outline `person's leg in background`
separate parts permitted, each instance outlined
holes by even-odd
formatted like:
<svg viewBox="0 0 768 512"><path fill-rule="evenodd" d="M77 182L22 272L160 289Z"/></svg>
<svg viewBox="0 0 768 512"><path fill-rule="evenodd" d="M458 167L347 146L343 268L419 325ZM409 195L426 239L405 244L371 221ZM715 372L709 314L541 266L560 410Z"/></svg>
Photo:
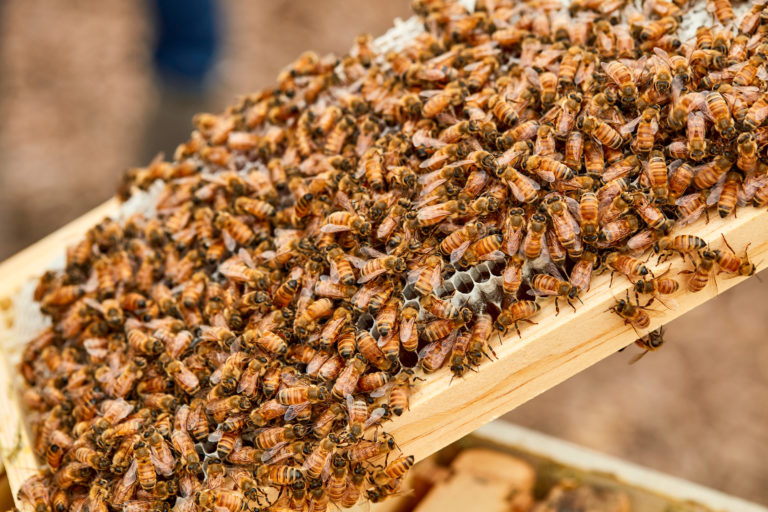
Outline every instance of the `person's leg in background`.
<svg viewBox="0 0 768 512"><path fill-rule="evenodd" d="M217 0L151 0L148 5L154 20L157 37L153 54L153 62L158 93L157 102L149 118L141 162L147 163L161 150L167 158L171 158L177 145L186 140L191 129L191 119L194 114L208 109L213 96L212 73L218 55L221 29L220 11Z"/></svg>

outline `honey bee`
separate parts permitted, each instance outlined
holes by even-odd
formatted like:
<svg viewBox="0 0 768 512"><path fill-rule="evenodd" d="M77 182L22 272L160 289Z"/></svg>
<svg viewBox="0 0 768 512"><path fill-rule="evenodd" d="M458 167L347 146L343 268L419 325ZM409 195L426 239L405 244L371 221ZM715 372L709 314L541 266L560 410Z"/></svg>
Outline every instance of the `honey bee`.
<svg viewBox="0 0 768 512"><path fill-rule="evenodd" d="M738 168L746 172L754 172L757 168L757 146L754 135L748 132L743 132L738 137L736 141L737 145L737 157L736 164Z"/></svg>
<svg viewBox="0 0 768 512"><path fill-rule="evenodd" d="M536 301L524 300L513 303L507 308L503 310L496 320L493 325L496 330L500 331L506 335L509 327L514 326L520 337L521 335L517 324L521 321L532 323L529 319L533 316L540 310L540 306Z"/></svg>
<svg viewBox="0 0 768 512"><path fill-rule="evenodd" d="M572 250L576 247L577 237L580 231L579 223L575 220L568 209L564 200L559 195L554 195L547 199L545 205L548 213L552 222L554 234L565 249L573 253L573 257L578 258L582 253Z"/></svg>
<svg viewBox="0 0 768 512"><path fill-rule="evenodd" d="M349 359L345 367L336 379L331 391L332 395L337 398L341 399L354 392L360 377L367 368L367 363L361 356Z"/></svg>
<svg viewBox="0 0 768 512"><path fill-rule="evenodd" d="M649 327L650 323L650 316L645 312L643 307L631 304L627 294L627 298L618 300L616 304L609 309L616 313L623 319L625 324L630 325L637 331L637 329L645 329Z"/></svg>
<svg viewBox="0 0 768 512"><path fill-rule="evenodd" d="M694 235L677 235L673 237L669 236L663 237L656 241L653 246L654 252L659 253L665 251L678 252L684 259L684 255L698 252L704 249L707 245L706 241Z"/></svg>
<svg viewBox="0 0 768 512"><path fill-rule="evenodd" d="M566 53L561 60L558 72L558 86L561 88L569 86L573 83L574 78L576 74L577 68L583 56L583 49L573 45Z"/></svg>
<svg viewBox="0 0 768 512"><path fill-rule="evenodd" d="M633 194L631 204L636 214L653 230L661 229L666 224L667 220L663 212L658 208L650 203L647 198L643 193L637 192Z"/></svg>
<svg viewBox="0 0 768 512"><path fill-rule="evenodd" d="M718 91L711 91L705 95L705 106L709 116L712 120L717 131L725 137L729 138L733 135L735 128L733 119L723 96Z"/></svg>
<svg viewBox="0 0 768 512"><path fill-rule="evenodd" d="M369 362L381 370L387 371L394 365L393 361L387 358L371 334L367 331L358 331L355 337L358 350L363 357Z"/></svg>
<svg viewBox="0 0 768 512"><path fill-rule="evenodd" d="M597 241L599 226L598 222L599 216L599 203L596 192L586 191L581 196L579 203L580 231L582 240L586 243L590 244Z"/></svg>
<svg viewBox="0 0 768 512"><path fill-rule="evenodd" d="M499 122L507 126L512 126L518 121L518 113L514 106L502 96L498 95L493 95L488 101L488 107Z"/></svg>
<svg viewBox="0 0 768 512"><path fill-rule="evenodd" d="M693 168L688 163L682 163L671 172L668 179L669 191L668 196L670 200L677 200L688 188L692 182L695 173Z"/></svg>
<svg viewBox="0 0 768 512"><path fill-rule="evenodd" d="M450 82L444 89L437 91L432 95L423 103L421 111L423 116L427 118L434 118L447 109L452 106L458 105L464 99L464 91L454 82Z"/></svg>
<svg viewBox="0 0 768 512"><path fill-rule="evenodd" d="M724 157L720 156L711 162L700 167L697 171L693 179L693 184L700 189L706 189L715 185L721 177L729 171L732 165L731 161Z"/></svg>
<svg viewBox="0 0 768 512"><path fill-rule="evenodd" d="M619 61L615 60L607 63L601 63L603 70L610 79L618 85L622 103L628 104L636 102L638 91L632 73L626 66ZM649 37L648 35L643 39L641 34L641 40L652 39L658 39L658 37ZM648 34L648 31L643 32Z"/></svg>
<svg viewBox="0 0 768 512"><path fill-rule="evenodd" d="M563 163L571 169L579 170L582 164L581 163L584 145L584 139L583 134L579 131L573 131L568 133L565 145L565 153Z"/></svg>
<svg viewBox="0 0 768 512"><path fill-rule="evenodd" d="M513 194L518 201L525 203L532 203L538 199L538 191L541 187L537 182L522 174L510 166L504 169L500 177L505 180L512 190ZM535 163L540 163L540 161L532 161L531 166Z"/></svg>
<svg viewBox="0 0 768 512"><path fill-rule="evenodd" d="M600 231L598 237L599 242L606 245L611 245L623 239L636 232L639 227L639 222L637 217L633 215L627 215L617 220L604 225Z"/></svg>
<svg viewBox="0 0 768 512"><path fill-rule="evenodd" d="M722 236L726 249L719 249L712 251L716 255L716 260L721 270L733 274L741 276L750 276L754 275L757 269L755 264L750 261L747 254L749 244L744 248L744 257L738 257L723 235Z"/></svg>
<svg viewBox="0 0 768 512"><path fill-rule="evenodd" d="M534 213L529 221L527 231L524 239L522 243L522 252L527 259L534 260L541 254L542 240L546 232L547 222L547 218L543 215L539 213Z"/></svg>
<svg viewBox="0 0 768 512"><path fill-rule="evenodd" d="M707 148L706 133L706 129L704 117L700 112L693 112L688 115L688 125L687 129L688 141L688 151L691 158L698 161L704 158Z"/></svg>
<svg viewBox="0 0 768 512"><path fill-rule="evenodd" d="M276 398L277 402L283 405L296 405L308 402L312 403L321 402L327 400L327 392L325 388L316 386L285 388L278 391Z"/></svg>
<svg viewBox="0 0 768 512"><path fill-rule="evenodd" d="M712 0L711 10L715 12L714 13L720 23L725 26L729 25L735 18L735 15L730 0Z"/></svg>
<svg viewBox="0 0 768 512"><path fill-rule="evenodd" d="M347 137L351 134L355 127L355 122L353 118L349 116L344 116L336 123L331 131L327 135L324 147L324 152L328 155L333 155L340 154L346 141Z"/></svg>
<svg viewBox="0 0 768 512"><path fill-rule="evenodd" d="M589 135L604 146L616 149L620 147L624 141L619 133L606 123L592 116L586 116L578 119L577 123L577 127L586 134Z"/></svg>
<svg viewBox="0 0 768 512"><path fill-rule="evenodd" d="M154 466L150 459L149 449L142 440L134 446L134 455L138 465L137 470L138 481L141 487L146 490L150 490L155 487L157 480Z"/></svg>
<svg viewBox="0 0 768 512"><path fill-rule="evenodd" d="M670 127L674 130L681 130L686 122L691 123L690 117L693 113L693 108L701 103L701 97L700 93L688 93L678 97L672 106L669 110L667 122ZM699 119L693 120L698 128Z"/></svg>
<svg viewBox="0 0 768 512"><path fill-rule="evenodd" d="M625 254L621 254L616 252L612 252L606 257L604 261L607 266L613 270L625 275L631 279L645 276L650 273L642 261Z"/></svg>
<svg viewBox="0 0 768 512"><path fill-rule="evenodd" d="M556 180L565 181L569 180L573 178L573 171L564 164L550 157L534 155L527 158L522 164L523 170L530 172L536 172L551 178L545 181L552 181Z"/></svg>
<svg viewBox="0 0 768 512"><path fill-rule="evenodd" d="M742 123L747 131L753 131L762 125L768 115L768 93L767 93L760 96L749 108Z"/></svg>
<svg viewBox="0 0 768 512"><path fill-rule="evenodd" d="M705 250L700 253L700 261L695 266L694 271L681 271L681 273L690 273L691 275L688 281L687 286L688 290L692 292L698 292L702 290L708 285L710 280L714 278L713 270L717 259L717 254L713 251Z"/></svg>
<svg viewBox="0 0 768 512"><path fill-rule="evenodd" d="M641 41L650 41L657 40L666 34L677 30L679 23L673 16L666 16L646 24L640 29L639 37Z"/></svg>
<svg viewBox="0 0 768 512"><path fill-rule="evenodd" d="M569 305L576 311L571 299L576 299L581 291L572 286L568 281L564 281L547 274L537 274L531 281L531 290L533 294L543 296L555 296L555 302L556 314L559 314L558 298L564 298Z"/></svg>
<svg viewBox="0 0 768 512"><path fill-rule="evenodd" d="M197 492L194 497L196 504L206 510L210 510L223 509L229 512L240 512L246 508L246 501L242 493L234 490L216 489L206 489ZM266 479L272 474L270 472ZM266 466L261 467L266 468Z"/></svg>
<svg viewBox="0 0 768 512"><path fill-rule="evenodd" d="M579 259L574 265L571 271L569 280L572 287L584 293L589 291L593 270L598 264L598 256L594 249L589 247L585 247L584 251Z"/></svg>

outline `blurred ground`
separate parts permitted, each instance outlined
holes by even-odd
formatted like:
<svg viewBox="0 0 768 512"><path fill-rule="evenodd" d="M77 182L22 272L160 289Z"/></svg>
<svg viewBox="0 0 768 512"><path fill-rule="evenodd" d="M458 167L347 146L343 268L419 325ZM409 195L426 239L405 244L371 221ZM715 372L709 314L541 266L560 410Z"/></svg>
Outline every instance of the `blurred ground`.
<svg viewBox="0 0 768 512"><path fill-rule="evenodd" d="M232 1L223 5L226 34L221 60L207 95L191 98L170 98L155 87L149 67L152 30L143 2L99 1L10 0L0 4L0 258L4 258L105 200L114 191L120 173L129 166L144 164L157 150L168 148L167 139L179 142L191 125L187 122L180 128L167 120L202 110L220 111L238 95L271 84L279 69L305 50L344 52L359 32L383 33L395 16L408 17L406 0L280 1ZM505 419L752 500L768 504L768 302L767 275L762 283L753 279L668 326L665 348L630 367L627 363L635 353L633 348L606 360L511 413Z"/></svg>

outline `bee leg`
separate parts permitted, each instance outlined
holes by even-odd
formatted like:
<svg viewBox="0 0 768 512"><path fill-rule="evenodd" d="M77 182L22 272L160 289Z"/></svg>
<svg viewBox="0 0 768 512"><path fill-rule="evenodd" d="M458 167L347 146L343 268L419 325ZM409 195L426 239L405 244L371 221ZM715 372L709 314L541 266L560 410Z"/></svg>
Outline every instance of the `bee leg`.
<svg viewBox="0 0 768 512"><path fill-rule="evenodd" d="M566 299L566 300L570 307L571 306L574 311L575 314L576 310L576 309L574 305L570 300L571 299Z"/></svg>
<svg viewBox="0 0 768 512"><path fill-rule="evenodd" d="M489 345L488 344L488 348L495 358L498 360L498 357L493 348ZM483 351L483 354L490 360L492 360L490 356L488 356L488 354Z"/></svg>
<svg viewBox="0 0 768 512"><path fill-rule="evenodd" d="M641 336L633 323L626 319L625 319L624 323L629 325L633 328L639 339Z"/></svg>
<svg viewBox="0 0 768 512"><path fill-rule="evenodd" d="M556 312L556 316L559 315L560 310L559 307L558 301L558 297L555 297L555 302L554 300Z"/></svg>

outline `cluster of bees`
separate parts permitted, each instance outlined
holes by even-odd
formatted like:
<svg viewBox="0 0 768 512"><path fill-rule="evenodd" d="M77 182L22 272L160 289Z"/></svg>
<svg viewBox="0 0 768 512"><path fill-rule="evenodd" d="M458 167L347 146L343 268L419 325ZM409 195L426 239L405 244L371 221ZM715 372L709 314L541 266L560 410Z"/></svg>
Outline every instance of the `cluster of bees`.
<svg viewBox="0 0 768 512"><path fill-rule="evenodd" d="M401 50L378 54L369 35L358 38L350 54L341 59L305 53L279 76L277 86L246 97L222 115L198 114L190 140L178 147L173 162L156 161L127 173L121 196L164 180L154 216L102 221L68 251L66 270L43 275L34 295L53 325L27 345L21 366L37 451L49 468L25 482L19 494L39 512L161 511L324 510L397 494L413 461L379 425L407 410L411 391L421 376L447 366L458 377L481 364L493 333L504 333L535 317L547 296L574 306L597 271L617 272L634 282L636 295L617 302L613 310L640 331L650 324L640 295L662 298L682 287L699 292L717 270L737 275L753 275L756 266L727 246L713 250L700 237L673 232L713 209L726 218L739 206L768 204L768 168L759 155L768 141L766 74L768 10L756 2L738 22L727 0L713 1L713 27L701 27L690 41L676 38L684 7L666 0L647 0L640 10L622 0L576 0L565 10L556 0L478 1L474 13L445 0L415 0L414 8L426 28ZM455 300L460 291L446 284L455 274L484 266L492 270L493 300ZM695 266L684 278L652 274L639 256L646 251L689 257ZM656 334L639 341L650 350L662 343Z"/></svg>

